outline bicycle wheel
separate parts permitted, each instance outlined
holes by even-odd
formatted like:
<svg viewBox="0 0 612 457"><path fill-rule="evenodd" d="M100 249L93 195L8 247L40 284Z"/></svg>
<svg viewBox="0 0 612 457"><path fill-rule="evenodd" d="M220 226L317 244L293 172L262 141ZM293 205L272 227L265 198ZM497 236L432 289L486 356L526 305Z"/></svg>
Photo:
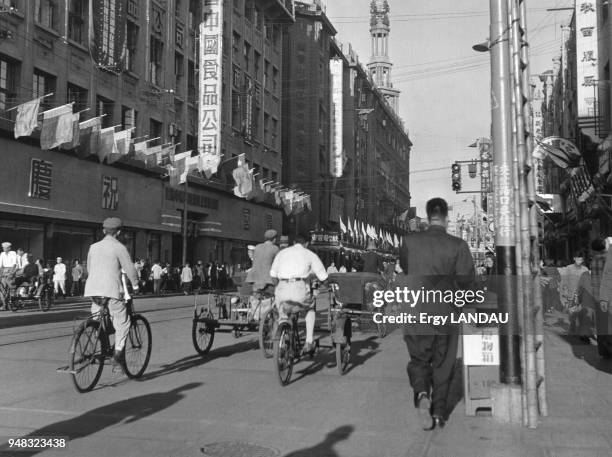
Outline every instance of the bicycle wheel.
<svg viewBox="0 0 612 457"><path fill-rule="evenodd" d="M48 311L54 302L54 294L52 289L48 288L44 288L39 298L38 297L38 302L40 310L45 312Z"/></svg>
<svg viewBox="0 0 612 457"><path fill-rule="evenodd" d="M152 346L152 339L150 325L146 319L141 315L136 314L132 316L129 332L126 340L124 352L124 368L127 376L132 379L141 377L146 369L148 365L150 358Z"/></svg>
<svg viewBox="0 0 612 457"><path fill-rule="evenodd" d="M104 358L102 351L100 322L91 320L81 325L74 336L70 352L71 357L69 366L72 373L72 380L75 387L80 393L91 391L97 383L101 375L104 364Z"/></svg>
<svg viewBox="0 0 612 457"><path fill-rule="evenodd" d="M273 357L274 353L273 334L272 334L275 321L277 320L278 316L276 309L272 307L261 317L258 330L259 338L259 346L264 358L269 358Z"/></svg>
<svg viewBox="0 0 612 457"><path fill-rule="evenodd" d="M347 344L335 343L336 361L337 367L340 375L343 375L346 371L350 362L350 343L347 339Z"/></svg>
<svg viewBox="0 0 612 457"><path fill-rule="evenodd" d="M192 328L192 338L193 344L198 354L203 355L209 352L214 340L214 334L215 330L213 326L204 322L199 321L197 317L194 316ZM212 313L209 312L206 317L208 319L213 319Z"/></svg>
<svg viewBox="0 0 612 457"><path fill-rule="evenodd" d="M291 378L294 360L294 351L292 337L292 330L290 326L284 323L278 331L279 338L274 340L274 360L275 370L279 378L280 384L284 386L289 383Z"/></svg>

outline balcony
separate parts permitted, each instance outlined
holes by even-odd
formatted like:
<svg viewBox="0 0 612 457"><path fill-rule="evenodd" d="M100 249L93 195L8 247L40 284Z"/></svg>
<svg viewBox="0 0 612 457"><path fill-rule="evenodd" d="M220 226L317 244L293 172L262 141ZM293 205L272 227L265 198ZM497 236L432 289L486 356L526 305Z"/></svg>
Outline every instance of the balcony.
<svg viewBox="0 0 612 457"><path fill-rule="evenodd" d="M295 17L293 0L263 0L260 2L265 13L273 22L290 23L295 22Z"/></svg>

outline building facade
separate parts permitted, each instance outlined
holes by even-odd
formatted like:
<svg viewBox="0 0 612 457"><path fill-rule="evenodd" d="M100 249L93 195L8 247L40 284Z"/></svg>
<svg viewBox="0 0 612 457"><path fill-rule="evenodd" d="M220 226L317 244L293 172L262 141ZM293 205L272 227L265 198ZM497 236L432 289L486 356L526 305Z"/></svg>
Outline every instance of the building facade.
<svg viewBox="0 0 612 457"><path fill-rule="evenodd" d="M111 165L98 163L97 159L80 160L70 151L41 151L35 138L13 140L12 134L15 111L6 110L44 94L43 110L72 102L75 112L82 112L81 120L104 114L103 127L134 128L133 137L152 139L149 145L175 143L178 151L197 150L198 105L197 46L198 24L207 17L207 2L178 0L43 1L10 0L14 10L0 14L0 28L9 32L0 39L0 112L0 137L3 159L12 161L10 167L0 167L0 237L24 246L36 256L51 258L55 255L84 257L88 245L99 236L99 224L104 217L117 216L125 218L133 256L179 263L184 194L169 187L165 170L128 158ZM187 197L189 243L188 258L236 263L246 258L246 244L260 241L266 228L282 229L281 211L269 201L258 204L236 198L231 191L234 184L231 173L238 155L242 154L260 177L281 181L280 136L281 132L282 28L293 21L293 1L227 0L223 1L223 83L221 123L223 164L210 180L190 175ZM43 200L31 194L41 166L52 169L52 189ZM89 30L91 17L105 7L117 13L114 21L101 22L100 29ZM120 48L105 47L104 43L124 43Z"/></svg>
<svg viewBox="0 0 612 457"><path fill-rule="evenodd" d="M412 144L397 111L399 91L393 89L390 75L391 63L387 56L389 24L388 9L383 14L372 4L372 23L385 27L385 32L372 30L372 41L378 43L375 66L368 69L362 65L351 46L344 46L335 39L336 30L326 16L324 4L320 0L295 2L296 23L284 31L284 54L296 57L284 60L283 107L283 182L286 186L302 190L312 195L312 213L286 218L286 228L289 233L316 229L339 230L340 220L355 219L393 233L399 233L408 228L400 216L410 208L409 177L409 158ZM334 88L342 93L342 135L334 135L334 128L339 132L337 112L340 108L334 108L333 97ZM379 84L375 81L380 74Z"/></svg>

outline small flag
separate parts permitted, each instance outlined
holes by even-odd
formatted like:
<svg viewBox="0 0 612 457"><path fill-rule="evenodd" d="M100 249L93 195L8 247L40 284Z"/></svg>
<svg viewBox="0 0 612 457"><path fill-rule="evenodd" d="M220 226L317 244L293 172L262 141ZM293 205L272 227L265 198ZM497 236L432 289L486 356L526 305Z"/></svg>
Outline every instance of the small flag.
<svg viewBox="0 0 612 457"><path fill-rule="evenodd" d="M46 150L57 147L63 143L72 142L72 118L72 104L66 104L66 105L43 112L43 121L40 139L41 145L41 149Z"/></svg>
<svg viewBox="0 0 612 457"><path fill-rule="evenodd" d="M60 149L67 150L75 149L80 143L80 129L79 125L80 113L73 113L72 129L73 127L72 141L59 145Z"/></svg>
<svg viewBox="0 0 612 457"><path fill-rule="evenodd" d="M116 153L116 148L114 140L114 127L110 127L101 130L96 152L101 164L109 155Z"/></svg>
<svg viewBox="0 0 612 457"><path fill-rule="evenodd" d="M17 107L17 113L14 130L14 135L16 139L22 136L29 136L38 127L38 116L41 98L37 98L26 103L22 104Z"/></svg>
<svg viewBox="0 0 612 457"><path fill-rule="evenodd" d="M98 146L99 136L101 129L101 117L96 117L80 123L79 126L79 144L75 151L77 156L82 159L97 152Z"/></svg>
<svg viewBox="0 0 612 457"><path fill-rule="evenodd" d="M341 217L339 218L340 228L342 233L347 233L347 228L343 222Z"/></svg>

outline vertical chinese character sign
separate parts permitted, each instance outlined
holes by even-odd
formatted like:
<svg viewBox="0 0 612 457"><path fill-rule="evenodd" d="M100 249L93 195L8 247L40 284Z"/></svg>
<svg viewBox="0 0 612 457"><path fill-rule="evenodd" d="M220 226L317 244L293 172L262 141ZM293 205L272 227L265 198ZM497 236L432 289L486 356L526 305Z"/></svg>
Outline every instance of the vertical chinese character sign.
<svg viewBox="0 0 612 457"><path fill-rule="evenodd" d="M49 200L51 195L52 181L52 163L50 162L38 159L32 159L31 166L30 183L29 196L32 198L37 198L47 200Z"/></svg>
<svg viewBox="0 0 612 457"><path fill-rule="evenodd" d="M578 118L594 117L596 106L598 70L598 42L597 19L597 10L595 0L578 0L575 4L576 32L577 80L577 92L578 114Z"/></svg>
<svg viewBox="0 0 612 457"><path fill-rule="evenodd" d="M331 102L331 127L330 131L331 139L331 150L330 171L332 176L337 178L342 176L344 164L343 149L343 63L341 59L332 59L330 62L331 84L332 93Z"/></svg>
<svg viewBox="0 0 612 457"><path fill-rule="evenodd" d="M204 0L204 18L199 28L199 100L198 131L198 153L203 154L212 154L218 156L221 150L221 131L220 127L221 113L222 73L223 11L223 0Z"/></svg>
<svg viewBox="0 0 612 457"><path fill-rule="evenodd" d="M102 208L110 210L117 210L118 202L118 182L117 177L103 176L102 183Z"/></svg>

